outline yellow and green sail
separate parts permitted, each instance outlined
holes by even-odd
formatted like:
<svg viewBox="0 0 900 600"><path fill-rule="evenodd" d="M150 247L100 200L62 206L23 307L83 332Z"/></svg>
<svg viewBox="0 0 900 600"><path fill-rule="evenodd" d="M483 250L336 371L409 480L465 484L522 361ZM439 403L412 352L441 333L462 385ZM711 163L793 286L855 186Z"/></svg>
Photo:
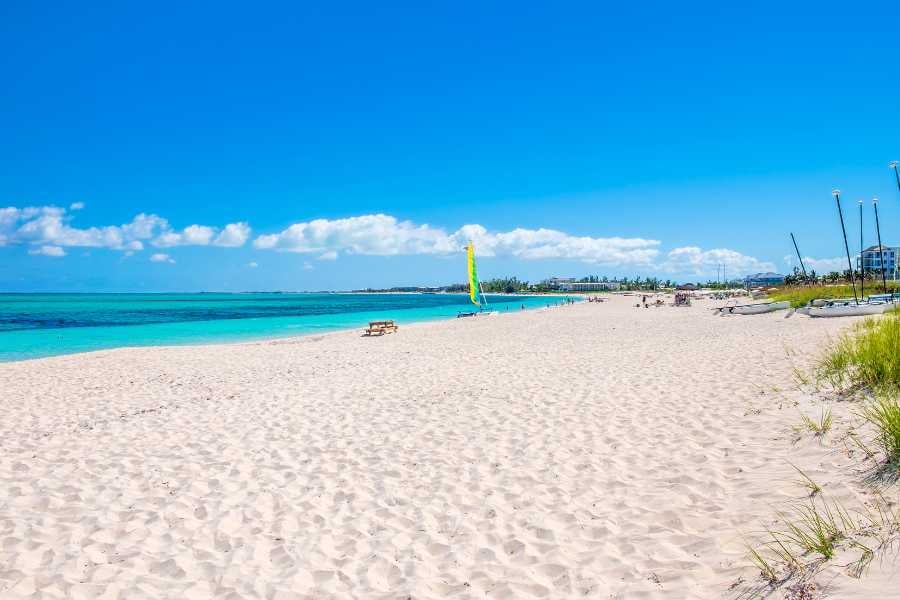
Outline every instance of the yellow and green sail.
<svg viewBox="0 0 900 600"><path fill-rule="evenodd" d="M467 256L469 285L469 291L470 299L472 303L480 306L479 297L479 288L477 272L474 253L474 244L470 241L467 247Z"/></svg>

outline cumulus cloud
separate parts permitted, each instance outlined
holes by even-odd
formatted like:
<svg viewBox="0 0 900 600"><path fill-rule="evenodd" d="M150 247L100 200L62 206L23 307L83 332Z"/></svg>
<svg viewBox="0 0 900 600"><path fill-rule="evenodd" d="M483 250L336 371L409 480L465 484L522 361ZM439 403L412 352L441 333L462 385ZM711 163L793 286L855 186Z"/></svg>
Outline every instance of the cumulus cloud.
<svg viewBox="0 0 900 600"><path fill-rule="evenodd" d="M280 233L261 235L254 242L255 248L312 254L317 254L320 260L334 260L340 253L370 255L447 254L460 251L469 240L473 240L482 256L506 255L527 259L564 258L581 260L585 262L615 265L650 265L658 253L659 240L638 238L573 236L557 230L518 228L508 232L491 232L479 224L464 225L452 234L442 229L400 220L388 215L376 214L332 220L321 219L293 224Z"/></svg>
<svg viewBox="0 0 900 600"><path fill-rule="evenodd" d="M171 258L168 254L164 253L155 253L150 256L150 261L160 263L167 263L174 264L175 260Z"/></svg>
<svg viewBox="0 0 900 600"><path fill-rule="evenodd" d="M188 245L208 245L215 234L215 230L211 227L194 224L184 228L182 231L168 231L160 235L153 241L153 245L159 247L168 247Z"/></svg>
<svg viewBox="0 0 900 600"><path fill-rule="evenodd" d="M80 228L72 225L73 212L84 208L84 202L74 202L67 209L53 206L27 207L23 208L13 207L0 208L0 246L14 244L25 244L38 248L42 246L73 247L92 247L134 252L143 250L146 242L158 247L167 247L187 245L213 245L229 247L243 246L250 235L250 226L243 222L229 224L221 229L209 226L194 224L179 230L173 229L167 220L154 214L140 213L129 222L120 225Z"/></svg>
<svg viewBox="0 0 900 600"><path fill-rule="evenodd" d="M248 224L244 222L239 222L226 225L221 231L213 227L195 224L187 227L180 231L167 231L159 236L153 241L153 245L159 247L168 247L192 245L203 246L212 244L216 246L229 247L239 247L244 245L249 237L251 230Z"/></svg>
<svg viewBox="0 0 900 600"><path fill-rule="evenodd" d="M254 246L261 249L272 249L293 252L323 254L330 252L344 252L355 254L389 256L387 255L446 253L456 250L445 232L427 225L417 225L409 221L401 221L392 216L375 214L333 220L321 219L296 223L279 233L258 236L254 242Z"/></svg>
<svg viewBox="0 0 900 600"><path fill-rule="evenodd" d="M774 271L776 267L773 263L755 258L730 249L721 248L706 250L694 246L676 248L668 252L665 259L660 266L662 270L674 273L685 273L699 276L708 275L715 272L720 265L725 265L726 274L731 273L735 275L762 272Z"/></svg>
<svg viewBox="0 0 900 600"><path fill-rule="evenodd" d="M29 254L36 255L40 255L52 257L61 257L66 256L66 252L62 247L50 245L45 245L29 250Z"/></svg>
<svg viewBox="0 0 900 600"><path fill-rule="evenodd" d="M250 237L251 229L249 225L245 222L237 222L225 226L222 231L218 234L213 242L213 245L225 247L239 247L244 245Z"/></svg>
<svg viewBox="0 0 900 600"><path fill-rule="evenodd" d="M848 269L846 257L823 258L803 257L803 262L808 270L814 270L819 274L829 273L835 271L842 272ZM784 257L785 262L792 270L795 266L799 268L799 263L794 255L789 255Z"/></svg>
<svg viewBox="0 0 900 600"><path fill-rule="evenodd" d="M398 255L451 255L462 251L469 240L474 241L479 255L512 257L524 260L575 260L595 265L655 270L681 274L704 275L713 274L721 263L733 274L775 270L772 263L725 248L705 249L695 246L679 247L663 253L660 241L641 237L596 237L575 235L549 228L515 228L508 231L492 231L479 224L466 224L453 231L384 214L369 214L338 219L318 219L295 223L280 232L258 235L253 242L254 248L304 254L315 260L332 261L343 255L393 256ZM63 257L66 247L94 247L118 250L127 255L144 250L148 245L162 249L183 246L241 247L249 241L252 230L247 222L237 222L218 227L193 223L182 229L173 228L166 219L154 214L140 213L129 222L120 225L80 228L73 225L73 212L84 206L74 202L68 209L52 206L0 208L0 245L27 244L33 253ZM834 269L830 264L809 259L809 267L822 271ZM149 258L156 262L175 262L168 254L160 252ZM305 260L303 268L312 268L312 264Z"/></svg>
<svg viewBox="0 0 900 600"><path fill-rule="evenodd" d="M148 239L160 231L169 227L167 221L155 215L139 214L130 222L125 224L100 227L77 228L70 225L70 218L65 209L51 206L21 208L9 207L0 210L0 245L20 243L36 246L83 247L100 247L121 250L135 250L142 240Z"/></svg>

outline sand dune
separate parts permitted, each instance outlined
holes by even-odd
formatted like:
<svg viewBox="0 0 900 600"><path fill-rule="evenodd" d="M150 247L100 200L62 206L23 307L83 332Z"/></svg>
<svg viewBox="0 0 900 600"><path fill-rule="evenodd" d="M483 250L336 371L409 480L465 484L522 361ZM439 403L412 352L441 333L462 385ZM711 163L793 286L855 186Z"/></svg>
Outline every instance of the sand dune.
<svg viewBox="0 0 900 600"><path fill-rule="evenodd" d="M836 434L824 441L792 434L802 411L813 415L821 401L796 388L791 369L808 365L813 352L848 321L771 315L715 318L701 305L686 309L635 309L627 297L610 302L403 327L399 334L368 340L353 332L260 343L195 347L126 349L0 365L0 598L189 598L345 599L528 598L750 598L758 579L747 559L743 533L761 529L779 504L803 495L788 460L810 472L832 497L863 503L867 492L855 470L859 457L848 456L837 441L852 408L835 404ZM835 565L820 575L832 598L885 598L895 589L888 564L874 564L866 578L855 580Z"/></svg>

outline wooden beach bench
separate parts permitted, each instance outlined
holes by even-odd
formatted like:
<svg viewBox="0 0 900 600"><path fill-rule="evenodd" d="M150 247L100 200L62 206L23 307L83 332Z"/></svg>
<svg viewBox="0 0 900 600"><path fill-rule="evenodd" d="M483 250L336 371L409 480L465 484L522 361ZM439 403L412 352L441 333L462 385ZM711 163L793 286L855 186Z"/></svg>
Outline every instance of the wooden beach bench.
<svg viewBox="0 0 900 600"><path fill-rule="evenodd" d="M379 335L396 332L399 328L393 320L387 320L385 321L374 321L369 323L369 327L365 330L364 335L368 336Z"/></svg>

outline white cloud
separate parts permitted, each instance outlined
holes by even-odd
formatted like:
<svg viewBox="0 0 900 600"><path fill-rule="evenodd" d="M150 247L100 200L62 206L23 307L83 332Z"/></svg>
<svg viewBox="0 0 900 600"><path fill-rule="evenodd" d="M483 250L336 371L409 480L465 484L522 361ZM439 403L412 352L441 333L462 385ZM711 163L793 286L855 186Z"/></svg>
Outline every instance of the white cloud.
<svg viewBox="0 0 900 600"><path fill-rule="evenodd" d="M253 261L252 261L248 263L248 267L252 268L256 268L259 266L257 262Z"/></svg>
<svg viewBox="0 0 900 600"><path fill-rule="evenodd" d="M451 255L461 252L468 241L473 239L479 256L504 256L527 260L574 260L603 266L661 271L680 274L712 275L723 262L728 273L737 276L753 272L775 270L772 263L725 248L704 250L696 246L679 247L663 254L660 241L641 237L597 237L573 235L558 230L517 228L506 231L491 231L479 224L468 224L451 231L382 214L371 214L338 219L318 219L296 223L279 232L259 235L252 241L255 248L306 254L318 260L332 261L346 254L381 256L408 255ZM202 246L240 247L247 243L252 231L247 222L230 223L221 228L195 223L179 230L172 228L167 220L154 214L140 213L126 224L81 228L72 226L73 214L59 206L0 208L0 245L27 244L35 253L58 252L41 248L91 247L106 248L131 253L142 251L148 244L160 248L191 245ZM834 270L834 265L809 258L809 267L819 271ZM166 253L156 253L150 259L158 262L174 262ZM68 210L77 210L79 203L73 203ZM303 268L313 268L307 260Z"/></svg>
<svg viewBox="0 0 900 600"><path fill-rule="evenodd" d="M163 263L167 263L174 264L175 260L171 258L168 254L164 253L155 253L150 256L150 261L154 262Z"/></svg>
<svg viewBox="0 0 900 600"><path fill-rule="evenodd" d="M153 245L160 247L188 245L215 245L229 247L242 246L248 239L251 231L249 225L243 222L229 224L220 230L210 226L194 224L179 231L172 229L167 220L154 214L140 213L126 224L79 228L72 225L73 212L84 208L84 202L74 202L67 209L55 206L13 207L0 208L0 246L15 244L27 244L35 247L46 246L69 247L92 247L135 252L143 249L145 242L152 241Z"/></svg>
<svg viewBox="0 0 900 600"><path fill-rule="evenodd" d="M490 232L480 224L465 225L452 234L428 225L419 225L382 214L376 214L333 220L319 219L307 222L296 223L279 233L258 236L254 242L256 248L315 254L322 260L333 260L341 253L368 255L435 254L448 254L461 251L469 239L473 240L480 256L506 255L527 259L564 258L581 260L585 262L615 265L650 265L658 253L659 241L637 238L572 236L560 231L548 229L517 229L507 232Z"/></svg>
<svg viewBox="0 0 900 600"><path fill-rule="evenodd" d="M66 252L62 247L50 245L45 245L29 250L29 254L36 255L42 255L52 257L61 257L66 256Z"/></svg>
<svg viewBox="0 0 900 600"><path fill-rule="evenodd" d="M367 255L382 255L421 254L451 252L455 250L445 232L426 225L416 225L409 221L399 221L394 217L381 214L374 214L333 220L321 219L305 222L296 223L279 233L259 236L253 243L257 248L306 253L324 254L328 252L342 252Z"/></svg>
<svg viewBox="0 0 900 600"><path fill-rule="evenodd" d="M194 245L203 246L212 244L225 247L238 247L244 245L250 234L250 228L246 223L240 222L227 225L220 231L213 227L195 224L186 227L181 231L167 231L158 236L153 242L154 247L168 247Z"/></svg>
<svg viewBox="0 0 900 600"><path fill-rule="evenodd" d="M586 236L573 236L557 230L543 228L537 229L517 228L508 232L489 233L482 225L473 224L463 226L451 236L452 245L456 247L464 246L469 239L473 241L479 254L486 256L507 255L529 260L546 259L574 259L589 263L612 265L649 266L658 255L660 242L652 239L615 237L597 238Z"/></svg>
<svg viewBox="0 0 900 600"><path fill-rule="evenodd" d="M190 245L208 245L215 234L215 229L208 226L198 225L194 224L186 227L180 232L168 231L160 235L153 241L153 245L159 247L168 247Z"/></svg>
<svg viewBox="0 0 900 600"><path fill-rule="evenodd" d="M226 225L213 242L213 245L225 247L239 247L244 245L249 238L251 231L250 226L245 222L239 222Z"/></svg>
<svg viewBox="0 0 900 600"><path fill-rule="evenodd" d="M663 271L675 273L683 273L699 276L710 275L716 272L719 266L724 265L727 277L733 276L738 277L752 273L773 271L777 268L773 263L761 260L729 249L721 248L706 250L694 246L676 248L668 252L665 261L659 266Z"/></svg>
<svg viewBox="0 0 900 600"><path fill-rule="evenodd" d="M808 270L815 270L819 275L834 271L842 272L848 268L846 257L824 258L803 257L803 262ZM788 263L792 265L793 263Z"/></svg>
<svg viewBox="0 0 900 600"><path fill-rule="evenodd" d="M156 232L169 226L166 220L154 215L139 214L131 222L117 226L92 227L81 229L70 226L66 209L50 206L21 208L11 207L0 209L0 245L16 243L25 243L38 246L43 245L66 247L102 247L120 250L127 249L135 249L135 242L151 237Z"/></svg>

